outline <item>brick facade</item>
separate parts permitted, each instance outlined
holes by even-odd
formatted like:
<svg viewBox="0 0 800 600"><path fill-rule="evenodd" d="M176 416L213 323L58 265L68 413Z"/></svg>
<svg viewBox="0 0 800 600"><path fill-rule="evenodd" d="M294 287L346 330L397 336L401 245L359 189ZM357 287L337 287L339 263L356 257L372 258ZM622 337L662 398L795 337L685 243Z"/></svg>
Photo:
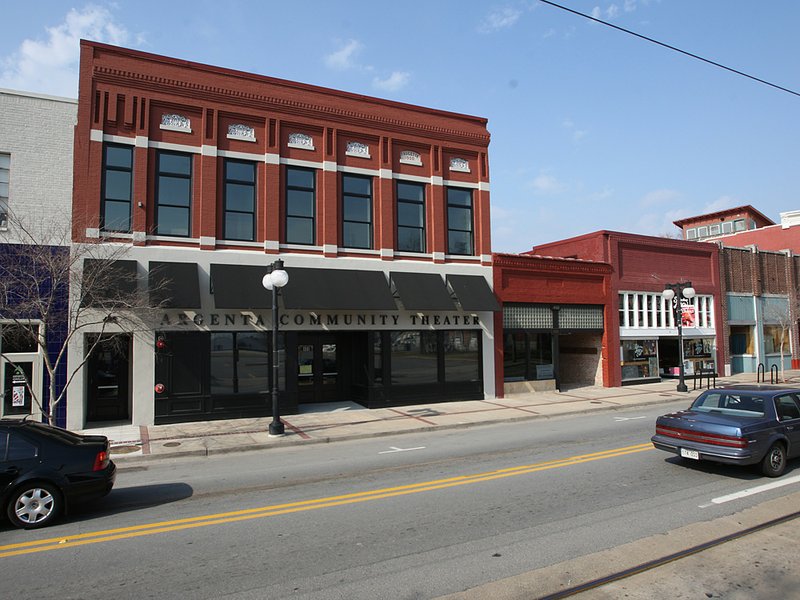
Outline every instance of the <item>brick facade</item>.
<svg viewBox="0 0 800 600"><path fill-rule="evenodd" d="M159 331L183 344L183 356L204 347L200 361L187 361L187 372L199 365L205 370L187 381L199 381L199 391L174 392L168 380L162 391L154 393L155 379L175 375L168 362L154 356L154 341L138 335L131 341L131 421L138 424L217 418L220 408L229 415L264 414L264 401L253 392L242 395L235 383L223 394L208 373L221 365L217 353L210 367L209 353L225 352L228 362L239 356L209 344L214 335L258 335L273 322L269 311L248 310L262 289L258 286L234 311L222 301L213 273L264 270L276 257L284 261L291 285L304 273L328 271L380 274L393 307L383 314L357 313L351 304L319 319L330 289L318 289L319 306L303 306L282 314L281 326L287 344L283 362L286 384L281 401L292 411L302 402L301 376L320 373L319 347L338 348L337 394L373 406L453 399L463 392L470 398L495 395L492 308L465 309L463 299L451 302L452 308L410 309L400 292L391 288L402 275L438 280L447 300L454 294L446 277L462 276L489 289L492 275L487 119L421 107L85 41L81 43L78 120L75 136L74 242L121 242L130 246L130 257L144 274L152 263L192 264L199 280L199 308L165 314ZM113 228L104 223L104 154L110 148L132 149L130 228ZM234 160L254 168L253 234L248 240L226 235L226 167ZM159 161L170 152L189 165L181 233L159 231L161 214ZM369 247L348 245L345 238L343 177L360 177L369 180ZM421 360L423 367L436 369L438 378L402 388L388 369L401 366L401 355L392 363L387 352L409 351L414 345L396 340L397 330L413 341L428 331L422 352L438 351L438 361ZM296 168L312 177L313 208L301 217L311 223L312 241L290 240L287 179ZM422 187L424 194L421 249L400 247L398 189L400 182ZM464 380L445 353L468 352L477 372ZM82 427L86 414L78 408L70 417L72 426ZM305 347L314 347L314 364L299 363ZM451 188L468 207L447 205ZM88 389L85 374L74 381L76 389ZM73 357L81 356L80 340L70 349ZM196 342L180 342L179 335L195 335ZM397 348L388 348L392 334Z"/></svg>
<svg viewBox="0 0 800 600"><path fill-rule="evenodd" d="M605 386L619 386L622 382L620 367L620 293L659 294L665 289L665 284L691 281L698 295L704 295L714 299L714 322L707 331L716 331L716 364L720 365L724 357L720 333L723 329L723 316L720 308L724 302L721 290L719 259L719 248L714 244L701 243L608 231L602 231L537 246L528 253L560 257L581 259L611 264L611 268L603 345L603 354L609 358ZM647 335L674 335L674 329L650 330Z"/></svg>

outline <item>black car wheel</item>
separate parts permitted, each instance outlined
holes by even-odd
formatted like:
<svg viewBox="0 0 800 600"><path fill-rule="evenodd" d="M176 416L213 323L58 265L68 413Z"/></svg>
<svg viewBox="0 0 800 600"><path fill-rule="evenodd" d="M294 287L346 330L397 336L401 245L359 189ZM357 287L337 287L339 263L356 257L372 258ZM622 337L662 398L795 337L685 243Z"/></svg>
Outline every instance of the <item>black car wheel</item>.
<svg viewBox="0 0 800 600"><path fill-rule="evenodd" d="M33 529L48 525L58 517L62 510L62 498L58 489L51 484L43 482L31 482L17 488L11 496L7 508L7 514L9 519L14 526L20 528Z"/></svg>
<svg viewBox="0 0 800 600"><path fill-rule="evenodd" d="M786 467L786 455L783 445L779 443L775 443L770 448L762 460L761 465L761 470L764 475L770 477L778 477L783 474Z"/></svg>

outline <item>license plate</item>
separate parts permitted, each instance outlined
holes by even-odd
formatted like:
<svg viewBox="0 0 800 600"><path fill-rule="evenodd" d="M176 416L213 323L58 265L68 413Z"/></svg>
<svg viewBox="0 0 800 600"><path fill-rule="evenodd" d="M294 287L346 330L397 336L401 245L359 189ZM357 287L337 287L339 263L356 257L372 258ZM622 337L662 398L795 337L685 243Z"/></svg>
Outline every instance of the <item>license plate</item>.
<svg viewBox="0 0 800 600"><path fill-rule="evenodd" d="M680 451L680 456L684 458L694 459L695 460L699 460L699 453L698 451L681 448Z"/></svg>

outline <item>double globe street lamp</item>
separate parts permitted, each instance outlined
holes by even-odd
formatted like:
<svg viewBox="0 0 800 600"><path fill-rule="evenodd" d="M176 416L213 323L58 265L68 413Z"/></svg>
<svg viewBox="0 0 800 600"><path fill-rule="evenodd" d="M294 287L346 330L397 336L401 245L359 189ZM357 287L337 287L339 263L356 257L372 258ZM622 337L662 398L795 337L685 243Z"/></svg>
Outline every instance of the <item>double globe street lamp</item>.
<svg viewBox="0 0 800 600"><path fill-rule="evenodd" d="M262 279L262 284L265 289L272 292L272 368L273 372L272 383L272 421L269 426L269 436L281 436L285 433L284 425L280 419L278 404L278 383L279 369L278 346L278 303L277 299L278 289L283 287L289 282L289 274L283 269L284 263L279 259L269 265L269 271Z"/></svg>
<svg viewBox="0 0 800 600"><path fill-rule="evenodd" d="M692 286L691 282L682 282L684 283L666 284L661 296L666 300L671 303L673 317L677 328L679 352L679 382L677 388L677 392L688 392L685 382L683 336L682 331L683 321L681 297L690 300L695 297L696 291Z"/></svg>

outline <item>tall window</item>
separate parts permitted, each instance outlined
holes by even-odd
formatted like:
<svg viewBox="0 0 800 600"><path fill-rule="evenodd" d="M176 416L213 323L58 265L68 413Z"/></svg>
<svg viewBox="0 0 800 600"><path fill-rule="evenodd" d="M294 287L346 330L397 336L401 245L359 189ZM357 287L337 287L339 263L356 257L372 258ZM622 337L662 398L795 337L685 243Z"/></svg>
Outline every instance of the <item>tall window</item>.
<svg viewBox="0 0 800 600"><path fill-rule="evenodd" d="M315 244L315 171L311 169L287 167L286 172L286 243L304 244L311 245Z"/></svg>
<svg viewBox="0 0 800 600"><path fill-rule="evenodd" d="M0 230L7 230L8 220L8 205L9 195L10 173L10 154L0 153Z"/></svg>
<svg viewBox="0 0 800 600"><path fill-rule="evenodd" d="M101 226L104 231L131 232L132 181L133 161L133 147L108 144L104 146L102 194L102 207Z"/></svg>
<svg viewBox="0 0 800 600"><path fill-rule="evenodd" d="M372 206L372 179L367 177L343 174L342 181L343 246L349 248L360 248L369 249L373 247Z"/></svg>
<svg viewBox="0 0 800 600"><path fill-rule="evenodd" d="M397 186L397 250L411 252L425 252L425 184L402 182L398 181Z"/></svg>
<svg viewBox="0 0 800 600"><path fill-rule="evenodd" d="M224 164L224 239L235 240L253 241L255 236L256 165L254 163L227 159Z"/></svg>
<svg viewBox="0 0 800 600"><path fill-rule="evenodd" d="M156 221L156 234L189 237L191 228L192 170L192 155L164 151L160 151L157 156Z"/></svg>
<svg viewBox="0 0 800 600"><path fill-rule="evenodd" d="M448 254L473 255L473 213L472 194L471 190L459 188L447 188L448 248Z"/></svg>

